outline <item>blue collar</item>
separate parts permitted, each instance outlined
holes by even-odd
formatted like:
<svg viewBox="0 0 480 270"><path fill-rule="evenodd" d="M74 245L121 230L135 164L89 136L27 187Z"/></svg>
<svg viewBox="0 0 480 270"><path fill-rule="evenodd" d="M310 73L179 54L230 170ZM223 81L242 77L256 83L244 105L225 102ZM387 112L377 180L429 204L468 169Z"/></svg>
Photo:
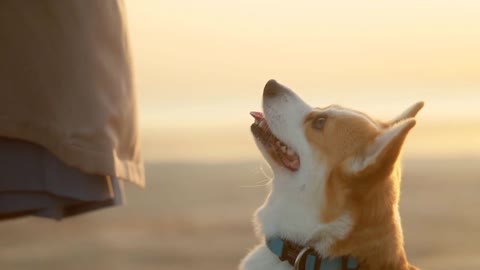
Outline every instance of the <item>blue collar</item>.
<svg viewBox="0 0 480 270"><path fill-rule="evenodd" d="M267 246L271 252L278 256L281 261L287 261L298 270L353 270L358 268L358 263L355 258L348 256L333 258L322 258L313 248L301 246L287 240L284 240L280 238L271 238L266 241Z"/></svg>

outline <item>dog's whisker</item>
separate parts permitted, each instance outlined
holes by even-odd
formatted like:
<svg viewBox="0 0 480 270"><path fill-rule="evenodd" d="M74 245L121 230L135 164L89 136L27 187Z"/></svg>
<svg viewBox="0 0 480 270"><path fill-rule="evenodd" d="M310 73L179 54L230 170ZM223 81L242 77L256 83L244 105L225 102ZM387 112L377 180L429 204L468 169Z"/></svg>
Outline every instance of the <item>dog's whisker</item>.
<svg viewBox="0 0 480 270"><path fill-rule="evenodd" d="M242 188L252 188L259 187L263 187L267 186L270 182L270 180L262 184L253 185L249 185L239 186Z"/></svg>
<svg viewBox="0 0 480 270"><path fill-rule="evenodd" d="M264 163L261 163L260 166L260 170L264 177L265 177L269 180L267 181L272 181L273 179L273 177L272 172L269 176L267 173L264 168Z"/></svg>

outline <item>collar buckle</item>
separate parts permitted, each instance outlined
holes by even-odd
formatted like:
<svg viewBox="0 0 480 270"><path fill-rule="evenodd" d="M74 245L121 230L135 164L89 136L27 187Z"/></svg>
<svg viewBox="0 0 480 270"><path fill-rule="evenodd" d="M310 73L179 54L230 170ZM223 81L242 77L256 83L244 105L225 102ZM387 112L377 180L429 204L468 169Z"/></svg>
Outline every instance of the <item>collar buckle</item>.
<svg viewBox="0 0 480 270"><path fill-rule="evenodd" d="M304 247L298 254L295 260L294 267L295 270L303 270L305 269L301 269L301 266L305 267L305 263L303 263L304 261L310 253L315 252L315 250L311 247Z"/></svg>

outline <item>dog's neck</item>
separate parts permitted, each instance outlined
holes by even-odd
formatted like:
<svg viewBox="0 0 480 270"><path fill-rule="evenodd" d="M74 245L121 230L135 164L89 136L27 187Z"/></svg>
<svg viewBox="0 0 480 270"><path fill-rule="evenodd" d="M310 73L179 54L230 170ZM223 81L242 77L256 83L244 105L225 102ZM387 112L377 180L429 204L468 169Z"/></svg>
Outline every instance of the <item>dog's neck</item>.
<svg viewBox="0 0 480 270"><path fill-rule="evenodd" d="M397 213L393 213L380 224L372 224L370 228L354 229L351 236L342 243L342 241L337 242L332 248L333 253L339 252L343 253L341 249L346 248L351 251L349 253L356 257L361 263L360 270L374 270L378 269L401 270L409 270L417 268L411 268L408 262L403 243L403 234L398 215ZM349 245L353 245L351 248L347 248Z"/></svg>
<svg viewBox="0 0 480 270"><path fill-rule="evenodd" d="M396 194L391 194L390 208L378 207L378 204L385 204L384 196L370 197L369 202L364 201L356 207L360 207L364 209L370 209L374 211L362 211L362 209L353 209L352 213L345 214L328 223L319 224L318 209L312 206L312 200L296 192L288 192L288 187L274 187L262 208L257 213L257 219L260 226L260 231L266 238L273 237L281 237L303 245L308 244L313 245L320 255L336 257L348 255L354 256L359 261L361 270L379 270L383 269L396 270L410 270L418 269L408 264L403 244L403 235L398 208L398 188L388 188ZM399 185L399 181L385 181L383 185ZM294 185L290 180L286 185ZM373 196L380 193L372 191ZM284 179L277 179L274 181L284 181ZM318 242L313 240L312 238L318 238ZM390 177L399 177L398 174ZM379 185L381 189L386 188ZM374 209L381 209L379 212Z"/></svg>
<svg viewBox="0 0 480 270"><path fill-rule="evenodd" d="M311 187L303 186L298 182L287 177L276 176L269 195L263 205L256 211L256 223L258 226L258 231L264 238L279 237L284 238L301 245L305 245L319 226L319 210L317 206L319 204L310 193Z"/></svg>
<svg viewBox="0 0 480 270"><path fill-rule="evenodd" d="M361 265L361 270L375 270L379 269L400 270L412 270L417 268L409 265L404 247L403 234L398 207L400 178L401 176L399 167L397 167L392 174L378 182L375 186L370 189L368 196L359 195L355 204L352 204L352 213L355 213L355 217L353 217L355 224L347 237L336 242L331 248L332 254L341 254L346 253L357 257Z"/></svg>

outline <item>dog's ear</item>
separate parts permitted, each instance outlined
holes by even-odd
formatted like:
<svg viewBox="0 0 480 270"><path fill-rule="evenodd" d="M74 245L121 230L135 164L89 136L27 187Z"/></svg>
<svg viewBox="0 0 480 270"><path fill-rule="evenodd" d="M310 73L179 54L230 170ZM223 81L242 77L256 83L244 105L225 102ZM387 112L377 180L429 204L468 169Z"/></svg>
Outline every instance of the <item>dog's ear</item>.
<svg viewBox="0 0 480 270"><path fill-rule="evenodd" d="M363 175L366 173L373 173L377 174L382 172L378 171L383 169L385 173L390 173L401 151L401 148L408 133L415 125L416 121L412 117L405 120L402 120L391 126L381 131L365 149L348 161L347 165L349 168L349 172L354 175Z"/></svg>
<svg viewBox="0 0 480 270"><path fill-rule="evenodd" d="M423 100L412 105L401 114L387 123L387 126L390 126L395 124L403 120L405 120L409 118L415 117L418 112L423 108L424 104Z"/></svg>

